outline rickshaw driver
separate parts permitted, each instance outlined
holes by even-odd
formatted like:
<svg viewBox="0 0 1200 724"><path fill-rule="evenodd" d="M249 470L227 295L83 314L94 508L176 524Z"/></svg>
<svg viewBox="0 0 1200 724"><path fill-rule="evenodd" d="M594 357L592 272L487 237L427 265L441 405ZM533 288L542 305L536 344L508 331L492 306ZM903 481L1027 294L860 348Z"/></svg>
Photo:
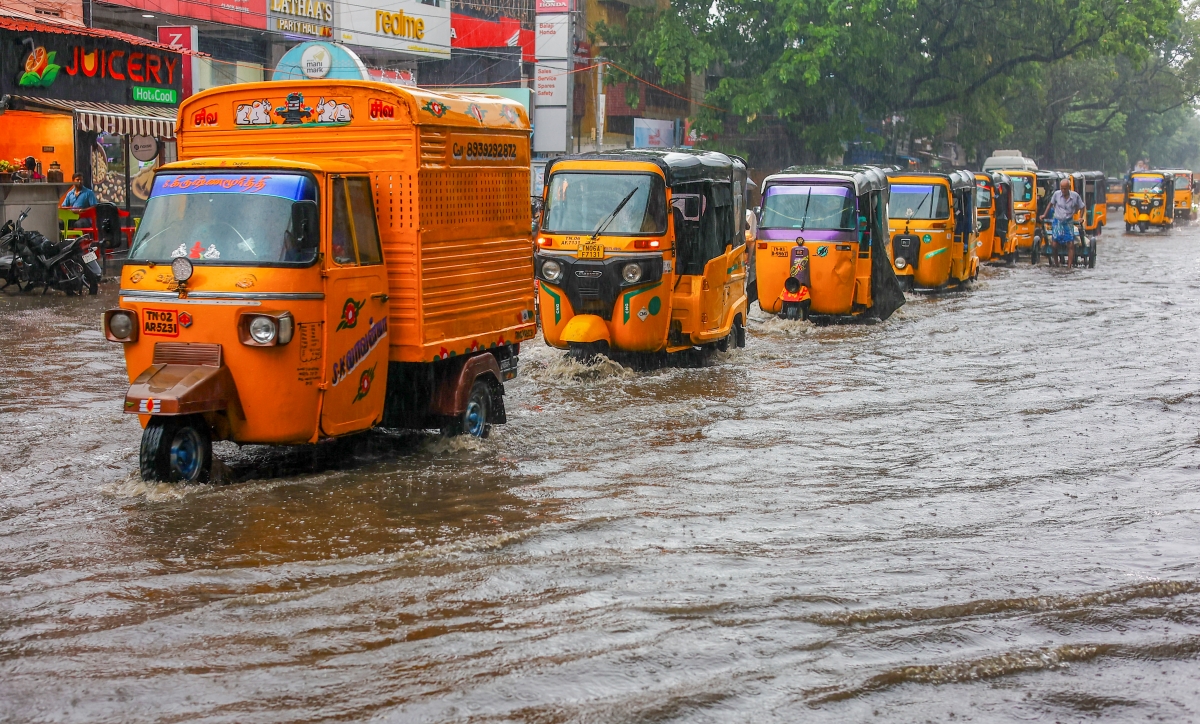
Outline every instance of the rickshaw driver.
<svg viewBox="0 0 1200 724"><path fill-rule="evenodd" d="M1060 188L1051 197L1042 219L1048 219L1053 211L1051 236L1055 246L1055 257L1068 256L1068 266L1073 266L1075 233L1073 219L1075 212L1084 210L1085 204L1078 193L1070 189L1070 180L1065 178L1060 181Z"/></svg>

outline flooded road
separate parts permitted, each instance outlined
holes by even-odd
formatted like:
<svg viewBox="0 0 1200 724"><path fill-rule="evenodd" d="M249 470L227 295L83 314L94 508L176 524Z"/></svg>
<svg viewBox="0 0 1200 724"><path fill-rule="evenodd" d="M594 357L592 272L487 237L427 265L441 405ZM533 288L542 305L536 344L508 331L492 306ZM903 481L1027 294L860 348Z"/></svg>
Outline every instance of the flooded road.
<svg viewBox="0 0 1200 724"><path fill-rule="evenodd" d="M226 484L188 487L143 484L137 477L138 422L119 411L126 380L120 351L98 333L99 312L115 303L113 283L98 300L0 295L0 721L216 721L661 722L1198 720L1200 704L1200 225L1165 237L1106 235L1095 271L987 268L971 292L914 298L884 325L819 328L760 316L751 323L747 348L719 357L711 368L634 373L612 364L580 368L538 342L522 348L522 374L507 392L510 423L482 442L383 432L309 450L216 446Z"/></svg>

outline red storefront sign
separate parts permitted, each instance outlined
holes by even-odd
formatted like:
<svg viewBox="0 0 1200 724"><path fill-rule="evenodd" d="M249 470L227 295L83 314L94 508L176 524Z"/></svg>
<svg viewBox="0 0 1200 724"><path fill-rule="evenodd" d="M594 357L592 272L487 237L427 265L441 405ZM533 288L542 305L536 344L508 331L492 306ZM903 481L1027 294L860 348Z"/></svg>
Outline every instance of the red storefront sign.
<svg viewBox="0 0 1200 724"><path fill-rule="evenodd" d="M197 26L158 26L158 43L177 49L188 51L197 51ZM185 56L182 63L183 97L189 97L194 91L193 85L198 59L194 56Z"/></svg>
<svg viewBox="0 0 1200 724"><path fill-rule="evenodd" d="M150 13L172 15L257 29L267 29L267 0L105 0L113 4L143 10Z"/></svg>
<svg viewBox="0 0 1200 724"><path fill-rule="evenodd" d="M499 23L451 12L451 46L455 48L480 48L521 47L524 62L535 62L535 36L533 30L521 29L519 20L502 16Z"/></svg>

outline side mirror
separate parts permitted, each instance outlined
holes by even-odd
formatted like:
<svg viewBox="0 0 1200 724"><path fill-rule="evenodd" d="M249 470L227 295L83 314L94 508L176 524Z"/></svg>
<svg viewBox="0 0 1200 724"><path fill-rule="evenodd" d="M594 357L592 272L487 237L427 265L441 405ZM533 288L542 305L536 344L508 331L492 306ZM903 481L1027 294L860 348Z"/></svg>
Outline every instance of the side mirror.
<svg viewBox="0 0 1200 724"><path fill-rule="evenodd" d="M315 255L319 247L319 210L317 202L312 200L301 200L293 203L291 211L291 224L297 250L301 252L310 251ZM308 258L307 255L301 254L304 258Z"/></svg>

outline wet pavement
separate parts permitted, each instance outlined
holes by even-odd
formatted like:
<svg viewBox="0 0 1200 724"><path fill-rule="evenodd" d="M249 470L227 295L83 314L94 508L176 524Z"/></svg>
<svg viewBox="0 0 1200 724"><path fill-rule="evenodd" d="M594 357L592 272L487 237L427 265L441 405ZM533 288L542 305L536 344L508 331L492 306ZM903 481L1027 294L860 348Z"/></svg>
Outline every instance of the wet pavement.
<svg viewBox="0 0 1200 724"><path fill-rule="evenodd" d="M482 442L383 432L314 448L218 447L224 485L148 486L137 478L138 423L119 411L125 379L122 356L98 332L99 311L115 302L113 283L97 298L0 296L0 721L228 721L663 722L1200 720L1200 225L1165 236L1106 236L1095 271L989 267L972 291L911 300L884 325L821 328L757 316L746 349L719 356L711 367L636 373L612 364L581 368L538 342L523 348L521 377L507 389L510 423Z"/></svg>

